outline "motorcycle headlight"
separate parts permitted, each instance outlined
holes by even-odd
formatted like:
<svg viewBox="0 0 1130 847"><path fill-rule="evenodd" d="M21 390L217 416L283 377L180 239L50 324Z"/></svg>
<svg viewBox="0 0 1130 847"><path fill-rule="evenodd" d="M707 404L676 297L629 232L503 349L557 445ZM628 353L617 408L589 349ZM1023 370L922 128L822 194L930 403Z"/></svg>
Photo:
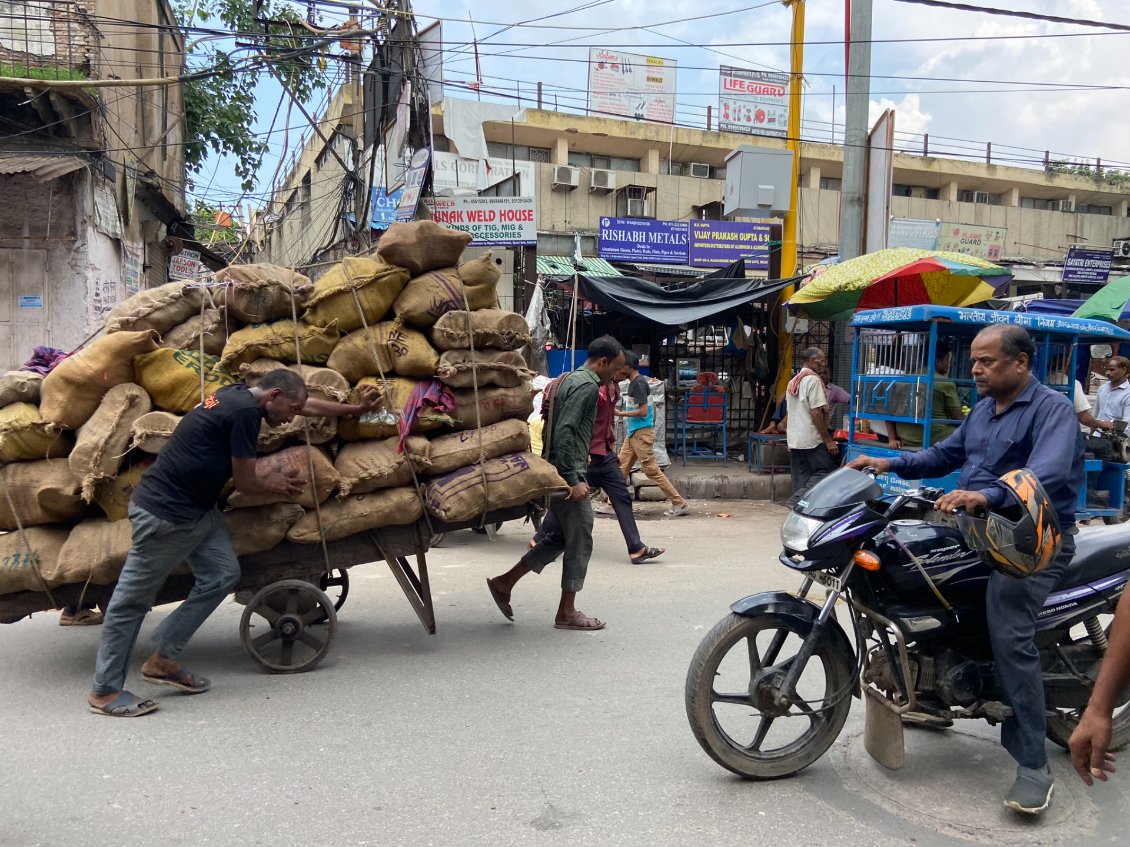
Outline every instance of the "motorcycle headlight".
<svg viewBox="0 0 1130 847"><path fill-rule="evenodd" d="M795 512L791 512L786 519L781 530L781 540L784 547L790 550L801 552L807 550L810 537L822 525L822 521L814 518L804 516Z"/></svg>

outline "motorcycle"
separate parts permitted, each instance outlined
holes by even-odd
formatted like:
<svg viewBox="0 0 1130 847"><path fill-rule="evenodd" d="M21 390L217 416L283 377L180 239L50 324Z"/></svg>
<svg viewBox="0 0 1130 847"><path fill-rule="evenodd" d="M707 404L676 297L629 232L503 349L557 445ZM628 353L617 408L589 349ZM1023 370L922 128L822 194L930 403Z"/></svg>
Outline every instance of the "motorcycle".
<svg viewBox="0 0 1130 847"><path fill-rule="evenodd" d="M890 769L905 764L903 723L948 727L955 719L1005 720L1012 712L1002 700L990 646L984 599L990 570L953 524L942 523L932 504L944 492L923 487L890 499L869 474L843 467L811 488L783 523L781 564L804 575L798 594L775 590L746 597L730 606L732 613L711 630L695 652L686 678L685 705L692 731L705 752L717 763L740 776L763 779L794 774L818 759L831 747L845 724L853 697L866 701L864 743L869 755ZM1043 666L1048 738L1064 748L1087 703L1107 646L1109 620L1130 577L1130 524L1081 530L1074 559L1038 614L1036 639ZM1114 717L1111 750L1130 743L1130 690L1123 692ZM853 636L850 640L834 613L841 600L846 607ZM817 585L827 592L821 604L808 597Z"/></svg>

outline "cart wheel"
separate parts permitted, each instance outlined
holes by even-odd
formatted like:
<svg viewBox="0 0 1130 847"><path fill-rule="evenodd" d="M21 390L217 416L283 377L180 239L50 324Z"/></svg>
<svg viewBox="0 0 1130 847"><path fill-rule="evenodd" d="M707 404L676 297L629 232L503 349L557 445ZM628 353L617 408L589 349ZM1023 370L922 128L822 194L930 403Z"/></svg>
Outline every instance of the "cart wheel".
<svg viewBox="0 0 1130 847"><path fill-rule="evenodd" d="M309 670L316 666L328 652L337 628L336 611L330 597L313 584L300 580L284 580L267 585L248 602L240 621L240 639L254 660L271 673L295 673Z"/></svg>
<svg viewBox="0 0 1130 847"><path fill-rule="evenodd" d="M346 569L335 569L323 575L319 582L319 588L330 596L336 611L340 611L344 604L349 592L349 577ZM331 591L331 588L336 588L336 591Z"/></svg>

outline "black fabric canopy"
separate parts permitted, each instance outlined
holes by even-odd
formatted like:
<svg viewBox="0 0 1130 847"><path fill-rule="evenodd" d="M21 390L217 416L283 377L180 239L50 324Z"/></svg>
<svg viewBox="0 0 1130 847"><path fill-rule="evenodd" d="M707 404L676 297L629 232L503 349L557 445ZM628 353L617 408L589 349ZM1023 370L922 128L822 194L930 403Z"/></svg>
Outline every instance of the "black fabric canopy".
<svg viewBox="0 0 1130 847"><path fill-rule="evenodd" d="M768 297L800 281L802 277L779 280L770 280L709 276L678 290L667 290L653 282L630 276L603 276L580 274L577 278L579 296L609 311L633 316L667 327L675 327L737 310L753 301Z"/></svg>

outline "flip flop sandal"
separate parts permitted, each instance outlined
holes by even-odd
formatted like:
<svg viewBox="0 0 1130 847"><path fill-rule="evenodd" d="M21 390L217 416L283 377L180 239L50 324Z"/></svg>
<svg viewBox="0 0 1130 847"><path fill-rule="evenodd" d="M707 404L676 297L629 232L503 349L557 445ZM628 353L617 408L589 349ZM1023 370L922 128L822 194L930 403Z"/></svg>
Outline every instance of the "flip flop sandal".
<svg viewBox="0 0 1130 847"><path fill-rule="evenodd" d="M142 673L142 679L150 684L170 686L188 694L197 694L207 692L212 685L206 677L196 675L182 667L177 671L166 675L158 676Z"/></svg>
<svg viewBox="0 0 1130 847"><path fill-rule="evenodd" d="M503 597L501 593L494 587L491 579L487 577L486 582L491 596L499 610L508 620L514 621L512 606Z"/></svg>
<svg viewBox="0 0 1130 847"><path fill-rule="evenodd" d="M88 703L89 709L92 713L112 717L136 717L151 713L159 708L159 704L152 700L142 700L135 695L128 691L122 691L115 699L100 707Z"/></svg>
<svg viewBox="0 0 1130 847"><path fill-rule="evenodd" d="M564 623L556 622L553 628L561 630L586 631L597 631L605 628L606 623L596 618L591 618L578 611L573 616L569 621Z"/></svg>
<svg viewBox="0 0 1130 847"><path fill-rule="evenodd" d="M88 626L101 625L103 622L103 614L91 609L83 609L71 614L61 613L59 621L59 626Z"/></svg>
<svg viewBox="0 0 1130 847"><path fill-rule="evenodd" d="M656 558L662 555L666 550L662 548L646 547L641 553L629 556L630 560L633 564L640 564L647 560Z"/></svg>

